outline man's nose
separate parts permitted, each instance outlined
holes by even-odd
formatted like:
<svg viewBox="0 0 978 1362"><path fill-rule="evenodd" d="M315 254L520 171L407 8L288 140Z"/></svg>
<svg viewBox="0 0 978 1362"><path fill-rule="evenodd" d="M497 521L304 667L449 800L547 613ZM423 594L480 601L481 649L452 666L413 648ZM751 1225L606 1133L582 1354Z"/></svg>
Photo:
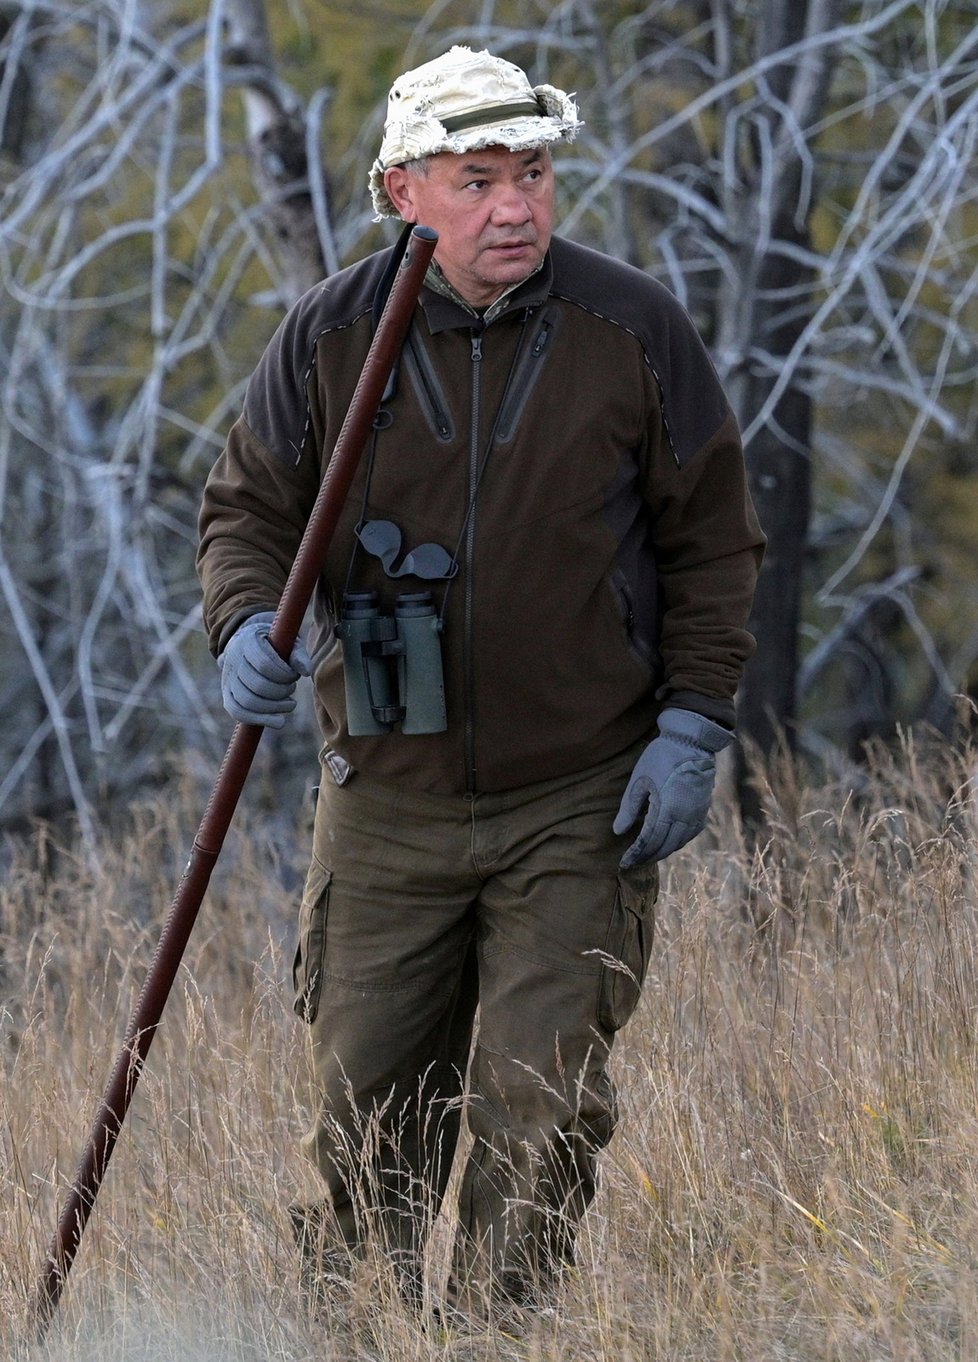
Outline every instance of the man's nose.
<svg viewBox="0 0 978 1362"><path fill-rule="evenodd" d="M532 211L526 194L517 185L500 185L493 206L493 218L497 224L522 225L531 220Z"/></svg>

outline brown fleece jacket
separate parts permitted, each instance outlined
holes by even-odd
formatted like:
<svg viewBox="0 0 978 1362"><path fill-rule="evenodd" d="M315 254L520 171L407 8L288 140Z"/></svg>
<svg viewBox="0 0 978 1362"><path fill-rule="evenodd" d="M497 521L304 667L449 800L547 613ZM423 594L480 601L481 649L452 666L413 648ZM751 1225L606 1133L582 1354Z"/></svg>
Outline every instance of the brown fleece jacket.
<svg viewBox="0 0 978 1362"><path fill-rule="evenodd" d="M310 649L325 652L315 672L317 710L327 743L354 766L384 781L436 792L501 790L587 768L652 732L662 705L686 707L732 727L735 687L754 643L745 628L764 540L749 499L738 429L706 352L686 312L665 288L639 271L582 246L554 238L544 267L481 317L459 301L424 288L392 396L385 402L371 453L364 458L329 551L314 605ZM280 325L250 381L243 409L207 482L201 515L199 561L206 627L215 654L247 615L276 606L371 340L373 304L391 253L384 250L331 277L300 300ZM451 581L430 583L441 615L448 728L440 734L351 737L346 728L342 660L332 634L343 591L375 589L388 610L397 593L429 586L413 577L390 578L354 538L358 523L391 520L402 533L402 554L431 541L453 553L459 569Z"/></svg>

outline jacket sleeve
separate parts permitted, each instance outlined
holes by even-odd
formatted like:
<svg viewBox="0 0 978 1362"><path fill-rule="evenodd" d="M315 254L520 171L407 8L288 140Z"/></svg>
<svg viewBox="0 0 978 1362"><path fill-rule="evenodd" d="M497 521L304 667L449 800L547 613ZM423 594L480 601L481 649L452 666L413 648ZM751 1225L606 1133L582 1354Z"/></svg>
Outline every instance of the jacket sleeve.
<svg viewBox="0 0 978 1362"><path fill-rule="evenodd" d="M733 728L735 691L755 641L746 628L765 541L751 500L739 431L716 374L690 320L684 317L681 354L674 346L667 385L659 378L660 410L650 433L646 497L652 513L652 537L658 580L663 681L657 694L664 707L686 707ZM705 414L715 426L705 440L702 436Z"/></svg>
<svg viewBox="0 0 978 1362"><path fill-rule="evenodd" d="M206 480L199 520L198 571L202 585L204 622L211 651L218 654L239 624L252 613L277 607L319 490L322 431L310 370L316 341L308 322L309 299L296 305L277 330L249 381L242 414L230 430L226 446Z"/></svg>
<svg viewBox="0 0 978 1362"><path fill-rule="evenodd" d="M241 416L232 427L224 451L212 469L205 486L199 520L197 567L203 590L203 612L210 650L217 656L240 623L255 612L276 609L318 491L318 468L313 459L304 459L294 469L281 461L264 446Z"/></svg>

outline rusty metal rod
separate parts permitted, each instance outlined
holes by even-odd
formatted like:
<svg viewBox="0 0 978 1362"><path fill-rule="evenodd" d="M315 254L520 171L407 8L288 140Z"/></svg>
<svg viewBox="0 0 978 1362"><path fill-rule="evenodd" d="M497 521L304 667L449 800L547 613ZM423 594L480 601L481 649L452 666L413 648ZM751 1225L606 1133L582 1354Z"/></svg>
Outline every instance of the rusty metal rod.
<svg viewBox="0 0 978 1362"><path fill-rule="evenodd" d="M235 728L194 841L191 856L176 893L149 970L48 1253L33 1303L35 1338L40 1342L47 1333L127 1112L263 731L262 726L238 724ZM410 237L330 459L270 631L270 642L284 659L290 656L392 369L408 329L427 266L438 241L433 229L417 226Z"/></svg>

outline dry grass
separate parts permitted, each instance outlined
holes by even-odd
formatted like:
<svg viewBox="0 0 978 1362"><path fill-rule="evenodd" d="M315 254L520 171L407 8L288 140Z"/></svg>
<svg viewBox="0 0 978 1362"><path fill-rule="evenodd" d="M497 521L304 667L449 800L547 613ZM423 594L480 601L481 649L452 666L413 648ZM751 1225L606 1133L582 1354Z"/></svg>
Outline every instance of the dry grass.
<svg viewBox="0 0 978 1362"><path fill-rule="evenodd" d="M345 1327L308 1317L299 1294L285 1204L310 1184L295 1147L310 1103L306 1058L287 987L295 880L306 852L303 829L282 856L266 840L235 833L203 912L43 1356L63 1362L91 1357L162 1362L381 1358L670 1359L837 1359L871 1362L978 1358L978 1093L975 829L964 761L907 747L895 761L880 757L858 799L842 788L801 788L785 772L766 792L771 840L754 855L704 839L670 865L661 904L657 947L641 1008L615 1053L623 1116L560 1311L523 1342L490 1334L459 1352L451 1340L422 1334L379 1271ZM26 1303L175 885L198 810L182 818L177 802L139 812L131 832L103 850L99 872L37 838L7 870L1 920L0 1354L22 1359ZM432 1276L443 1270L448 1234L436 1240Z"/></svg>

